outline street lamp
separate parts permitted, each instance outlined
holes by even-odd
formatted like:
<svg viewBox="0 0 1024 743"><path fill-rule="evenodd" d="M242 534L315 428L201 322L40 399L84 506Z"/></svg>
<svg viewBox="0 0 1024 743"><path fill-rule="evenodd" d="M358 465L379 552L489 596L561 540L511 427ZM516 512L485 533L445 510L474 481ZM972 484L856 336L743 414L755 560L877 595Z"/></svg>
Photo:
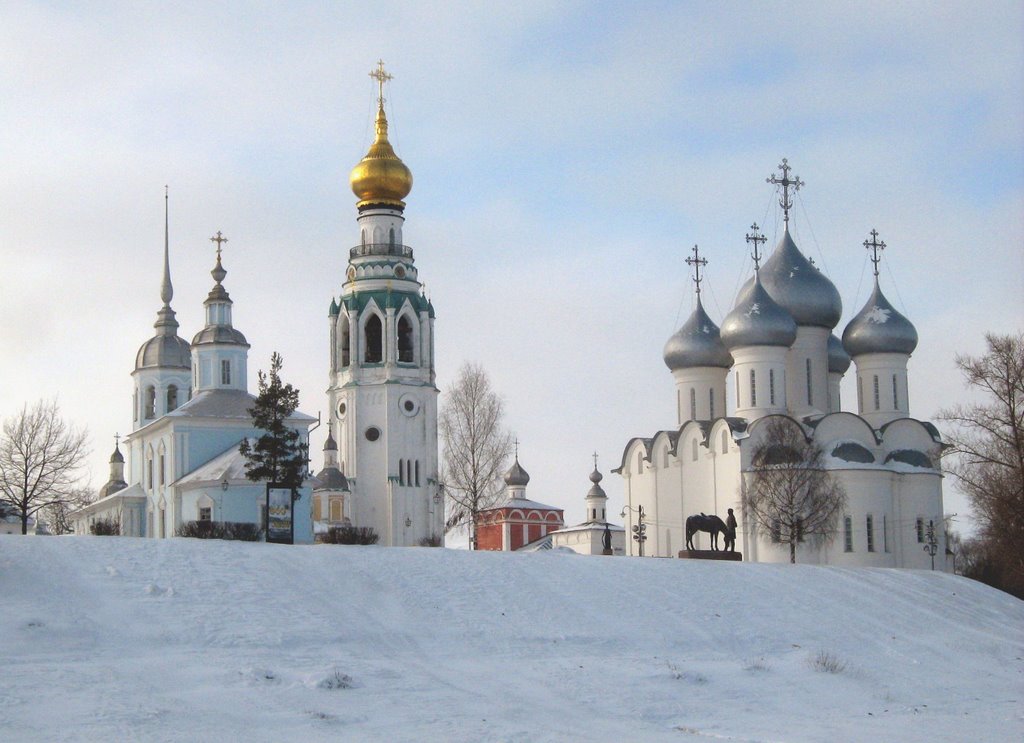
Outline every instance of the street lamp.
<svg viewBox="0 0 1024 743"><path fill-rule="evenodd" d="M646 530L648 525L644 522L645 515L644 510L642 505L635 509L627 505L620 514L620 517L625 518L627 511L636 511L638 515L637 523L631 527L633 541L637 541L638 547L638 557L644 557L644 544L647 540Z"/></svg>

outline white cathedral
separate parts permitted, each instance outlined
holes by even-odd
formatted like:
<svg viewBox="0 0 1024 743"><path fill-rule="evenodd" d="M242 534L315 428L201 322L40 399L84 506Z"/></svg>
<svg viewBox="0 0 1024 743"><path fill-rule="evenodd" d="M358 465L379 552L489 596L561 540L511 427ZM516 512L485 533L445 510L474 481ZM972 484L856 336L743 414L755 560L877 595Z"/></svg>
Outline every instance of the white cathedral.
<svg viewBox="0 0 1024 743"><path fill-rule="evenodd" d="M732 508L739 521L736 546L745 560L761 562L789 561L789 550L775 528L760 531L744 517L742 496L751 483L752 452L763 443L768 420L782 418L823 449L826 468L847 492L847 510L838 520L836 538L822 545L798 543L797 562L851 566L929 568L931 557L926 550L928 524L934 524L939 548L936 565L945 569L940 435L933 425L910 417L907 363L919 340L914 326L888 302L878 283L879 242L875 231L865 245L873 250L875 282L872 296L839 337L831 333L841 319L842 303L834 284L796 247L789 230L790 190L801 186L783 159L781 177L768 180L781 186L785 232L771 256L760 266L759 242L764 240L755 229L751 236L755 269L719 330L700 302L700 268L707 263L697 254L687 261L696 269L697 308L666 344L663 357L675 380L677 427L628 441L617 473L624 477L628 535L637 524L642 507L647 537L643 555L674 556L686 547L685 518L702 513L724 516ZM856 366L857 413L841 411L840 382L852 363ZM639 553L640 542L627 539L630 555ZM726 410L726 385L733 394L731 415Z"/></svg>
<svg viewBox="0 0 1024 743"><path fill-rule="evenodd" d="M351 174L351 186L358 199L359 242L351 250L341 295L330 303L329 398L331 412L322 470L303 484L294 508L294 542L312 543L316 532L347 525L372 528L387 546L443 543L443 502L438 481L437 410L433 333L434 311L419 282L412 249L403 244L404 200L412 188L412 175L388 142L383 90L387 76L381 63L372 75L379 83L375 141ZM248 341L232 324L232 302L223 284L227 274L221 262L222 234L216 233L217 259L212 274L215 283L205 301L206 326L189 343L177 334L179 326L170 305L172 294L165 195L164 273L155 335L144 343L135 357L132 433L123 439L129 455L127 472L119 444L110 459L110 480L101 489L99 499L74 515L76 533L87 533L97 520L117 521L122 535L168 538L187 521L223 521L266 525L264 484L247 481L239 443L260 436L248 412L256 400L247 388ZM297 411L288 422L305 444L314 418Z"/></svg>

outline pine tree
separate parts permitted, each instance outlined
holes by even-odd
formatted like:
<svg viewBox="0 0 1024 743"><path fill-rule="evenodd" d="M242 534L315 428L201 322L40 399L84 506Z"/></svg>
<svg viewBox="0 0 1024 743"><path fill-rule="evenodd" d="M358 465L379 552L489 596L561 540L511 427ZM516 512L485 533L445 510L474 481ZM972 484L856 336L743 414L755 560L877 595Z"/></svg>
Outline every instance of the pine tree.
<svg viewBox="0 0 1024 743"><path fill-rule="evenodd" d="M299 391L288 384L282 383L279 373L283 365L283 358L276 351L272 355L269 376L260 370L258 374L258 393L254 407L247 410L253 419L254 426L266 432L251 446L248 439L242 441L238 450L246 459L246 475L249 480L256 482L262 481L282 484L296 491L302 484L306 468L306 445L301 442L298 431L288 425L287 421L298 407Z"/></svg>

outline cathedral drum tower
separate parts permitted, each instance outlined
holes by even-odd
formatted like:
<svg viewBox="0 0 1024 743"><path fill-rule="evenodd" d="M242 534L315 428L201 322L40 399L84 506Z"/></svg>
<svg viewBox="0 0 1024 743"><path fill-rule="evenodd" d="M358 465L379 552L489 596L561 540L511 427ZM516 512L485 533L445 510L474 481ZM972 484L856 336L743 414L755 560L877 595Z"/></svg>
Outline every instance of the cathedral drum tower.
<svg viewBox="0 0 1024 743"><path fill-rule="evenodd" d="M338 462L352 492L345 511L354 526L374 528L383 545L398 546L441 542L444 531L443 503L438 482L437 405L438 390L435 385L433 329L434 311L419 282L412 249L403 243L404 200L412 188L412 173L396 154L389 141L383 94L384 83L391 79L380 62L370 75L378 82L378 105L374 140L366 155L351 172L350 184L357 198L359 243L350 249L346 276L340 298L332 300L329 311L331 431L338 445Z"/></svg>

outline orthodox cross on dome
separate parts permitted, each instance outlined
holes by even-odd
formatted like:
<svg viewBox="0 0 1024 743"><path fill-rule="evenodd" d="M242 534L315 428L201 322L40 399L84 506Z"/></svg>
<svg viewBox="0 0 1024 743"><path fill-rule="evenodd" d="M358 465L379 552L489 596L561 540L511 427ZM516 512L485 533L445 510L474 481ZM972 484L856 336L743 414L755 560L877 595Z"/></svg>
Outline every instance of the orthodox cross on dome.
<svg viewBox="0 0 1024 743"><path fill-rule="evenodd" d="M217 243L216 253L218 261L220 260L222 248L222 243L228 242L228 238L222 236L221 231L218 231L215 236L210 238L210 241Z"/></svg>
<svg viewBox="0 0 1024 743"><path fill-rule="evenodd" d="M782 178L777 178L774 173L766 179L767 183L782 187L782 196L779 203L784 212L784 221L788 226L789 216L789 211L793 205L792 199L789 193L791 187L795 194L805 183L800 180L798 176L789 177L789 173L791 169L786 158L783 158L781 164L778 166L782 172Z"/></svg>
<svg viewBox="0 0 1024 743"><path fill-rule="evenodd" d="M592 456L594 460L594 469L597 470L597 467L598 455L596 451L592 454Z"/></svg>
<svg viewBox="0 0 1024 743"><path fill-rule="evenodd" d="M697 245L693 246L693 257L689 257L685 259L686 263L694 268L694 275L693 279L696 286L696 292L699 296L701 290L700 285L702 281L701 272L702 267L706 266L708 262L705 258L701 258L699 254L699 249Z"/></svg>
<svg viewBox="0 0 1024 743"><path fill-rule="evenodd" d="M370 72L369 76L377 81L378 85L378 103L380 108L383 108L384 101L383 92L384 83L393 79L392 75L384 71L384 64L382 59L378 59L377 69Z"/></svg>
<svg viewBox="0 0 1024 743"><path fill-rule="evenodd" d="M753 243L752 257L754 262L755 272L759 271L759 267L761 256L759 245L765 243L767 239L759 230L759 227L756 222L751 225L751 233L746 234L745 239L747 243Z"/></svg>
<svg viewBox="0 0 1024 743"><path fill-rule="evenodd" d="M515 460L518 461L518 456L519 442L518 437L515 437L514 442L515 456Z"/></svg>
<svg viewBox="0 0 1024 743"><path fill-rule="evenodd" d="M870 259L874 265L873 272L877 282L879 274L880 251L884 251L886 244L878 239L879 234L875 228L870 232L871 240L865 240L863 244L865 248L871 251L872 255Z"/></svg>
<svg viewBox="0 0 1024 743"><path fill-rule="evenodd" d="M120 435L117 433L115 433L115 447L116 449L119 445Z"/></svg>

